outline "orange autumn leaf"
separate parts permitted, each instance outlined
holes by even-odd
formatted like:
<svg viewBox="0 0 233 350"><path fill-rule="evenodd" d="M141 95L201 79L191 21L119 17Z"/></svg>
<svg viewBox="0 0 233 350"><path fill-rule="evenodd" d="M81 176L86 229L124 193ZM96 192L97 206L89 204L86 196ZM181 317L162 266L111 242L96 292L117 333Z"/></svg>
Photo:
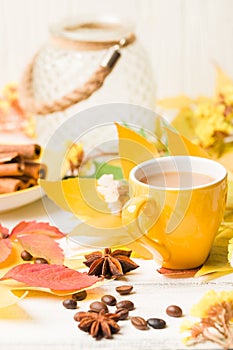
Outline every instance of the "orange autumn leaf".
<svg viewBox="0 0 233 350"><path fill-rule="evenodd" d="M144 161L151 159L155 157L159 157L159 153L155 144L139 134L133 130L132 130L117 123L115 123L117 129L119 141L119 154L121 162L124 178L128 179L130 171L136 165Z"/></svg>
<svg viewBox="0 0 233 350"><path fill-rule="evenodd" d="M91 276L86 273L82 273L72 269L66 267L62 265L50 264L36 264L24 263L26 264L21 264L14 267L5 274L0 280L1 281L12 279L25 284L30 287L46 288L51 290L60 291L77 291L91 286L100 281L100 279L96 276Z"/></svg>
<svg viewBox="0 0 233 350"><path fill-rule="evenodd" d="M30 236L30 238L27 238L30 243L30 250L35 250L36 256L43 257L39 253L39 251L42 255L42 244L44 244L44 248L46 249L46 241L48 245L45 253L47 256L49 261L54 258L59 260L56 260L57 263L62 263L61 256L55 257L55 253L58 254L58 248L56 248L57 243L54 242L53 238L61 238L65 236L59 229L54 226L49 225L49 223L32 221L28 222L22 221L14 227L10 233L8 229L4 227L0 224L0 269L5 269L8 265L11 266L17 263L20 258L18 252L18 246L16 240L25 235ZM31 236L39 234L41 237L41 242ZM52 253L50 258L48 253Z"/></svg>
<svg viewBox="0 0 233 350"><path fill-rule="evenodd" d="M184 155L197 156L206 158L210 158L207 152L199 146L195 144L190 141L184 136L174 131L170 128L165 128L167 135L168 148L171 155L175 156L176 155Z"/></svg>
<svg viewBox="0 0 233 350"><path fill-rule="evenodd" d="M45 235L39 234L34 234L32 235L28 234L17 238L18 239L22 246L24 250L28 251L33 257L38 257L43 258L51 264L62 264L64 260L64 255L63 251L58 244L58 243L54 241L55 240L50 237Z"/></svg>

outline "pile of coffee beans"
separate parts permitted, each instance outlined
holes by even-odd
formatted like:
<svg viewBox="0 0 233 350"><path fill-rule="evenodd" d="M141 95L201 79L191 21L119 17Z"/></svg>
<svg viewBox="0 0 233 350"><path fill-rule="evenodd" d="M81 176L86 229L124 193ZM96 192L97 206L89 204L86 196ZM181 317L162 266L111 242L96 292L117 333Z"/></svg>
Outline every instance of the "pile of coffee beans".
<svg viewBox="0 0 233 350"><path fill-rule="evenodd" d="M119 320L126 320L129 316L129 312L135 309L134 303L130 300L125 300L117 301L116 297L109 294L107 294L102 296L100 301L98 300L92 302L89 306L89 311L98 313L101 311L105 313L111 312L119 315ZM160 318L152 317L146 320L146 319L140 316L131 316L130 319L131 323L136 329L141 330L148 330L149 328L158 329L162 329L166 327L166 321ZM87 294L85 291L82 291L77 293L73 294L71 299L67 299L63 301L63 305L68 309L77 309L77 302L86 298ZM183 311L179 306L175 305L169 305L166 309L166 313L168 316L177 318L183 316ZM116 292L123 296L131 293L134 287L130 285L123 285L115 288ZM109 311L109 307L112 307L115 306L115 310ZM73 318L76 320L76 313Z"/></svg>
<svg viewBox="0 0 233 350"><path fill-rule="evenodd" d="M63 302L63 306L68 309L76 309L77 307L77 301L79 301L83 300L87 297L87 293L84 289L83 291L77 292L73 294L72 294L71 298L65 299Z"/></svg>
<svg viewBox="0 0 233 350"><path fill-rule="evenodd" d="M48 264L48 262L45 258L39 257L33 257L28 251L24 250L21 253L21 258L25 261L31 261L33 260L35 264Z"/></svg>

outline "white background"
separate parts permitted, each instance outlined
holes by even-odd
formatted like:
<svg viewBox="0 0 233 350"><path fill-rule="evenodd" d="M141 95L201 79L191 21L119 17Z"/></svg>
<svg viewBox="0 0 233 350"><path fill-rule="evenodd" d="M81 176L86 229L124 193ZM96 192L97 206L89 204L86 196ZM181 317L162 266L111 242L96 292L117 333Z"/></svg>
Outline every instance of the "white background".
<svg viewBox="0 0 233 350"><path fill-rule="evenodd" d="M129 18L134 22L137 34L147 51L152 64L157 85L157 97L161 98L184 93L194 97L199 94L211 95L214 90L215 71L213 63L217 63L233 78L233 0L0 0L0 87L10 81L17 81L20 77L24 68L34 54L49 37L48 26L64 18L85 14L112 14Z"/></svg>

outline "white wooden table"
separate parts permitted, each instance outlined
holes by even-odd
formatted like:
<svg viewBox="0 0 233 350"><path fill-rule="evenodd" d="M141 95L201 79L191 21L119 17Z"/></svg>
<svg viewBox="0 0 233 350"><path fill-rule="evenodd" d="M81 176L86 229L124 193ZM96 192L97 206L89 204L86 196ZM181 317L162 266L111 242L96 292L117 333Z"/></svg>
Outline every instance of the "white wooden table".
<svg viewBox="0 0 233 350"><path fill-rule="evenodd" d="M108 282L101 287L89 290L87 299L80 301L78 310L66 310L62 304L64 297L57 297L44 293L30 292L28 296L17 304L6 309L0 309L0 350L61 350L121 349L128 350L157 349L161 350L180 349L188 349L182 342L182 335L179 330L184 318L188 314L192 304L198 302L205 292L210 289L219 290L232 290L233 275L229 275L223 278L214 280L208 283L203 283L199 280L192 278L174 279L163 276L158 273L154 261L136 260L140 267L128 274L121 280ZM151 328L145 331L141 331L134 328L129 320L119 321L121 328L120 333L116 334L112 340L103 339L98 342L86 333L82 332L77 328L77 324L73 319L74 312L81 310L87 311L90 303L95 300L99 300L103 294L111 294L116 296L118 300L128 299L134 302L136 309L130 312L131 316L141 316L145 318L156 317L164 319L168 325L165 329L157 330ZM27 220L50 221L53 225L51 214L49 218L40 200L32 204L10 212L0 214L0 221L4 226L12 227L21 220ZM60 220L60 229L69 228L69 219L66 214L47 201L47 207L50 206L50 212L55 220ZM166 307L171 304L179 305L183 309L184 317L179 318L172 318L165 314ZM124 283L133 284L134 292L127 296L120 296L115 292L115 287ZM218 349L217 345L210 343L204 343L191 349ZM114 306L110 308L111 312L115 310Z"/></svg>

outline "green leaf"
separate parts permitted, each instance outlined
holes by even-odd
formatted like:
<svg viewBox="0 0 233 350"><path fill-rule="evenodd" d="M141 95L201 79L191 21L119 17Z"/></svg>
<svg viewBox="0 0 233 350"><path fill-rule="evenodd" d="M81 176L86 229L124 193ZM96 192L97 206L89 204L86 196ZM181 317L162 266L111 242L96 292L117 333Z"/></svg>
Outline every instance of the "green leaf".
<svg viewBox="0 0 233 350"><path fill-rule="evenodd" d="M113 174L115 180L119 180L123 179L123 173L121 167L112 165L107 163L104 163L94 162L96 167L96 171L95 176L98 180L102 175L107 174Z"/></svg>

